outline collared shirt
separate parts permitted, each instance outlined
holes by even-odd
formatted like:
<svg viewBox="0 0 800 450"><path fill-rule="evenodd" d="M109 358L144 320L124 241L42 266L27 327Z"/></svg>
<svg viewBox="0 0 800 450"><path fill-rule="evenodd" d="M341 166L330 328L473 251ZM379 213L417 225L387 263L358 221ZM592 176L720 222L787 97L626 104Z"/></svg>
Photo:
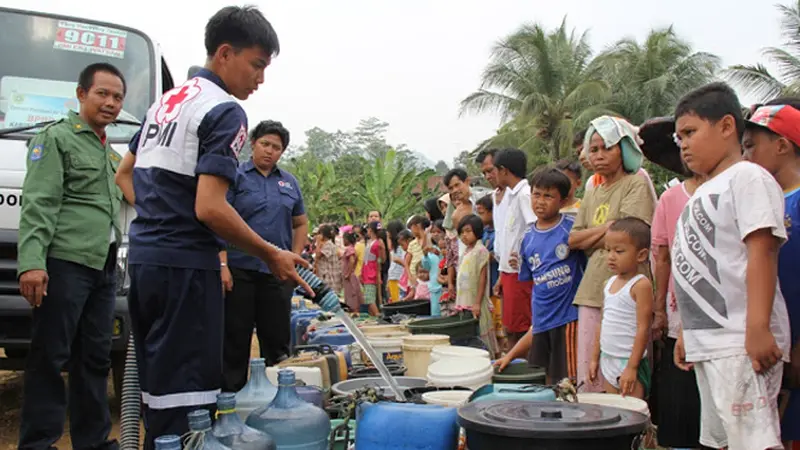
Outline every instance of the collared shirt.
<svg viewBox="0 0 800 450"><path fill-rule="evenodd" d="M224 179L232 184L236 182L238 155L247 139L247 118L242 108L228 92L222 80L208 69L202 69L195 77L166 93L149 109L141 129L132 140L128 149L137 156L133 172L137 216L131 224L129 263L134 264L150 264L163 266L210 270L219 270L219 253L225 243L210 229L196 218L195 209L198 175L210 175Z"/></svg>
<svg viewBox="0 0 800 450"><path fill-rule="evenodd" d="M498 188L492 192L493 208L493 226L494 230L504 230L505 228L506 219L508 212L508 205L509 201L508 188L505 188L503 197L499 203L497 199ZM496 231L492 250L495 254L495 258L499 261L498 256L497 249L502 248L503 244L504 233L497 233Z"/></svg>
<svg viewBox="0 0 800 450"><path fill-rule="evenodd" d="M452 217L456 209L455 202L451 201L448 205L443 222L443 225L446 230L454 230L453 224ZM480 197L475 191L476 190L470 189L470 198L469 198L472 208L474 214L475 212L475 206Z"/></svg>
<svg viewBox="0 0 800 450"><path fill-rule="evenodd" d="M67 117L46 127L30 141L23 191L24 201L21 208L18 249L18 274L37 269L46 270L46 260L48 256L80 264L98 270L103 270L112 241L108 230L112 227L115 241L121 238L119 215L122 193L115 183L115 172L122 158L106 143L73 111Z"/></svg>
<svg viewBox="0 0 800 450"><path fill-rule="evenodd" d="M228 200L250 227L265 240L282 249L291 250L293 239L293 218L306 214L303 199L297 180L292 174L275 166L268 176L263 176L251 160L239 166L235 184L231 186L227 196ZM260 259L229 246L228 263L231 267L268 273L270 268Z"/></svg>
<svg viewBox="0 0 800 450"><path fill-rule="evenodd" d="M509 263L511 254L519 252L522 240L530 225L536 222L536 217L533 212L531 204L530 186L526 179L521 179L514 188L508 188L505 193L503 201L508 200L507 214L502 228L496 228L496 234L495 251L498 256L499 270L504 273L518 273L518 269L513 269Z"/></svg>

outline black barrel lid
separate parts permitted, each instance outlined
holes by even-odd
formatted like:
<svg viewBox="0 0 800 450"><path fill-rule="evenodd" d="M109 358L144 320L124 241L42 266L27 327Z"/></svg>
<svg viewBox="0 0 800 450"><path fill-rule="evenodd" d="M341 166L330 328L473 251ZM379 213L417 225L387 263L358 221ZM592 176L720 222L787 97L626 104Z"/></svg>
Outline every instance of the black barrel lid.
<svg viewBox="0 0 800 450"><path fill-rule="evenodd" d="M648 423L648 417L638 412L616 408L596 405L562 402L541 402L517 400L494 400L467 404L458 410L458 422L464 429L495 435L522 438L549 439L580 439L609 437L642 433Z"/></svg>

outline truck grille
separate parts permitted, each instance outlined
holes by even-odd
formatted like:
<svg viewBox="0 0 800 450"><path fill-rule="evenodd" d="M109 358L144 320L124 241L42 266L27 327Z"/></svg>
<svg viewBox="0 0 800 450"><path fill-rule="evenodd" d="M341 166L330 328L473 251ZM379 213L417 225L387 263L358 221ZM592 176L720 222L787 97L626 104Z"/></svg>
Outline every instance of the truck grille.
<svg viewBox="0 0 800 450"><path fill-rule="evenodd" d="M10 230L0 230L0 295L19 295L19 288L17 280L17 232Z"/></svg>

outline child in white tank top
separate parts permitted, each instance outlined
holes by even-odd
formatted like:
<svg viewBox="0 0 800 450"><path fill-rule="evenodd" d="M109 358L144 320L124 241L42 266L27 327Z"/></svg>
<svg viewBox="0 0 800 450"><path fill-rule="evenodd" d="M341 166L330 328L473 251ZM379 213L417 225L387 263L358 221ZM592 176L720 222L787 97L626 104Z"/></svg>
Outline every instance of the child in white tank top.
<svg viewBox="0 0 800 450"><path fill-rule="evenodd" d="M650 386L651 370L646 354L653 311L653 285L646 276L637 273L637 266L648 260L650 244L650 226L639 218L628 217L613 222L605 236L605 247L608 252L608 266L616 274L608 280L604 289L604 301L601 326L596 339L594 357L590 367L589 380L596 380L599 369L605 379L605 392L643 398L647 395Z"/></svg>

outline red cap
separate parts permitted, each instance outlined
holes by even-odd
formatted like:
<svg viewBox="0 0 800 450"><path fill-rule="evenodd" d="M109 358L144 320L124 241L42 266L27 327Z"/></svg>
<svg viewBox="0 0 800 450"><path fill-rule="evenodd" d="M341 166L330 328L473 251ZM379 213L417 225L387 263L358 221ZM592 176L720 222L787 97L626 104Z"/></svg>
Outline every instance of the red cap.
<svg viewBox="0 0 800 450"><path fill-rule="evenodd" d="M789 105L768 105L757 108L750 119L746 122L750 124L766 128L771 131L787 139L799 147L800 147L800 111Z"/></svg>

